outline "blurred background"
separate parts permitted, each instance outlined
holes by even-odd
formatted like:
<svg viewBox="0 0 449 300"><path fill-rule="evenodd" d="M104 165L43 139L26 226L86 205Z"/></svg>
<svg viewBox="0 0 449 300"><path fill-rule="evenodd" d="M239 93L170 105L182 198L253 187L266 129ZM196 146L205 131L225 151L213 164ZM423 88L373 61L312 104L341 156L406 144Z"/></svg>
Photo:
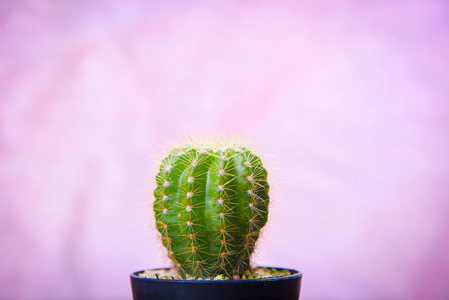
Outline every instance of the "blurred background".
<svg viewBox="0 0 449 300"><path fill-rule="evenodd" d="M269 221L254 259L257 264L300 269L304 274L301 299L449 299L449 58L449 2L428 0L357 1L353 0L283 1L4 1L0 1L0 299L131 299L128 275L133 271L169 265L155 236L151 212L153 175L158 166L154 159L168 142L177 140L184 134L237 134L257 144L272 174L273 198Z"/></svg>

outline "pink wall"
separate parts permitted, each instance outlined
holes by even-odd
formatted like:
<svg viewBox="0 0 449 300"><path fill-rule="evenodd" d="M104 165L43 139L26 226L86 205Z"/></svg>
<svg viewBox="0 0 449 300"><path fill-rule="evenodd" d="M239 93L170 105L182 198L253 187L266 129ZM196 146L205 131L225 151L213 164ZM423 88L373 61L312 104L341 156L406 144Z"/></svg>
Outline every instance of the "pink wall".
<svg viewBox="0 0 449 300"><path fill-rule="evenodd" d="M0 15L0 299L130 299L129 272L166 264L151 228L151 175L157 167L152 158L169 141L178 139L183 133L198 134L210 133L239 134L254 141L270 158L274 202L270 212L271 217L255 260L260 264L296 268L304 272L302 299L449 299L449 133L449 4L444 1L350 1L197 1L195 5L180 1L1 1Z"/></svg>

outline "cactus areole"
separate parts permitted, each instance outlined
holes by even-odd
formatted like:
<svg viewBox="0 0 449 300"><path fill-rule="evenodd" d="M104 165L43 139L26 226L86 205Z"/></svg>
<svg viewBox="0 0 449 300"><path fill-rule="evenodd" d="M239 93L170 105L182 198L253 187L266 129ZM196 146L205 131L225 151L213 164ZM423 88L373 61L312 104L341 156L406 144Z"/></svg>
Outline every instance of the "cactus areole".
<svg viewBox="0 0 449 300"><path fill-rule="evenodd" d="M153 206L157 228L161 235L161 240L174 267L182 278L212 278L221 275L236 279L240 278L251 271L251 263L250 259L262 228L267 223L269 199L269 186L267 180L267 170L263 167L261 159L248 148L239 144L232 143L227 145L189 144L174 148L163 160L156 178L157 186L154 191L155 202Z"/></svg>

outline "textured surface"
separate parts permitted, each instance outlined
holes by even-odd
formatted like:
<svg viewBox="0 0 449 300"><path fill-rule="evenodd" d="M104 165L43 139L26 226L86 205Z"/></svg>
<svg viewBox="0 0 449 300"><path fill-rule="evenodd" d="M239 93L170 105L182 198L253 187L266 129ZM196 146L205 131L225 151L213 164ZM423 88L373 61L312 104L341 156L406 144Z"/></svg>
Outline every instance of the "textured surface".
<svg viewBox="0 0 449 300"><path fill-rule="evenodd" d="M250 259L261 230L267 221L269 203L267 173L259 157L247 148L236 145L224 145L219 148L187 145L175 149L163 160L158 175L156 176L157 186L154 193L155 198L154 207L157 228L161 234L162 242L179 273L184 279L187 275L197 278L210 278L221 274L230 277L237 276L241 277L246 270L251 271Z"/></svg>
<svg viewBox="0 0 449 300"><path fill-rule="evenodd" d="M344 299L449 299L449 183L449 59L449 1L419 0L362 1L358 0L274 1L180 1L92 0L86 1L4 0L0 2L0 299L130 299L128 276L133 271L170 265L155 234L151 207L152 175L161 162L153 163L153 153L160 153L161 146L185 133L236 133L254 140L260 152L270 156L263 161L270 174L270 216L253 258L255 264L299 269L304 272L303 300Z"/></svg>

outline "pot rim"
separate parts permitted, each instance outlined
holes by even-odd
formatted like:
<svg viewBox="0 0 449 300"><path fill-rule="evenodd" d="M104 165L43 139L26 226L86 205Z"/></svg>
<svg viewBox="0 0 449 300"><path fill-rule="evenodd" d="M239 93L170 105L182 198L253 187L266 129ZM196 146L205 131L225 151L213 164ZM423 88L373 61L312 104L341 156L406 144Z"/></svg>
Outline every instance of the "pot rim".
<svg viewBox="0 0 449 300"><path fill-rule="evenodd" d="M169 279L165 279L149 278L137 276L137 274L144 272L145 270L136 271L130 274L130 278L135 280L150 281L165 283L175 283L194 284L198 284L217 283L221 284L240 283L244 284L246 282L268 282L284 280L288 280L297 278L301 278L303 275L302 273L294 269L260 266L256 268L265 268L283 270L287 270L293 273L292 275L272 278L264 278L237 280L232 279L226 280L189 280ZM148 270L168 270L172 268L155 268L153 269L145 269Z"/></svg>

